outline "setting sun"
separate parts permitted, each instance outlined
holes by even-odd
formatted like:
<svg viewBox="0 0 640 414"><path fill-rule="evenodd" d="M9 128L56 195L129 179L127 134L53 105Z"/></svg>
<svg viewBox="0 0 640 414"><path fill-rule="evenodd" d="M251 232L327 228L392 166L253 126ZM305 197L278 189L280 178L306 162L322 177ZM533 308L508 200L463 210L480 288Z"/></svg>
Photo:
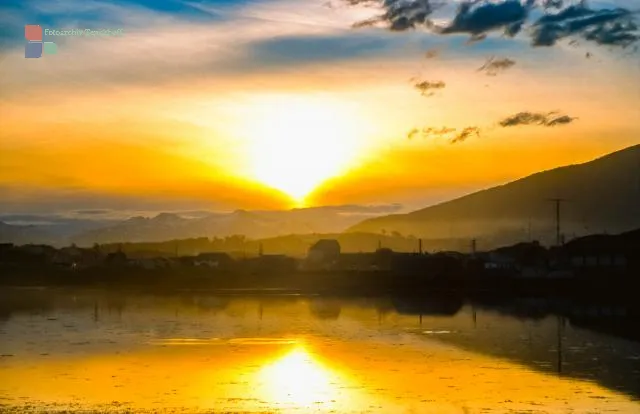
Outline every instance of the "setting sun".
<svg viewBox="0 0 640 414"><path fill-rule="evenodd" d="M346 105L313 96L276 96L264 99L254 104L257 114L248 127L247 135L249 158L252 174L255 179L269 186L287 193L299 204L303 204L306 196L327 179L341 175L349 168L353 166L364 147L362 138L363 134L354 110Z"/></svg>

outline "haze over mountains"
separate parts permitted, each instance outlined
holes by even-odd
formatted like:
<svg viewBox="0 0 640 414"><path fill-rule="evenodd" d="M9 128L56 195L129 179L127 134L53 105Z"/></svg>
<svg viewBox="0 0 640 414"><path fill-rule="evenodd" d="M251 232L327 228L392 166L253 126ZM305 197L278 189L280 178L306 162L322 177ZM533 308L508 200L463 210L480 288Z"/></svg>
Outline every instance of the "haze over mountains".
<svg viewBox="0 0 640 414"><path fill-rule="evenodd" d="M549 243L553 242L555 235L555 206L551 199L556 198L564 199L561 205L561 229L567 239L577 236L595 233L616 233L640 227L640 145L635 145L586 163L562 167L534 174L507 184L480 191L449 201L406 214L394 214L366 220L350 228L349 232L387 233L392 231L429 238L484 238L492 244L501 244L525 240L529 237Z"/></svg>
<svg viewBox="0 0 640 414"><path fill-rule="evenodd" d="M397 211L402 207L398 205L389 205L367 206L345 205L274 211L252 211L238 210L230 213L196 212L174 213L161 213L151 217L136 216L126 220L102 219L96 217L91 220L41 216L13 215L6 217L12 220L12 224L0 223L0 242L67 244L73 242L79 245L91 245L95 243L130 242L149 242L202 237L225 237L233 235L241 235L253 239L293 234L332 233L339 233L366 218Z"/></svg>

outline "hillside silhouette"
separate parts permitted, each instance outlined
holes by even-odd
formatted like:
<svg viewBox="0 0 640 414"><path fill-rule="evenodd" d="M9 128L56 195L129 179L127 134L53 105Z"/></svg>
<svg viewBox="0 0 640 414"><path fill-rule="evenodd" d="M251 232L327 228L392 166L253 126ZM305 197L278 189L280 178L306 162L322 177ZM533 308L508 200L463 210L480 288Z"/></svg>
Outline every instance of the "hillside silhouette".
<svg viewBox="0 0 640 414"><path fill-rule="evenodd" d="M592 233L617 233L640 227L640 145L635 145L586 163L561 167L539 173L499 186L480 191L449 201L406 214L395 214L368 219L352 227L347 231L354 232L387 233L392 231L427 238L485 238L498 245L531 238L551 243L555 237L555 205L549 199L558 198L566 199L561 206L561 217L562 231L566 239Z"/></svg>

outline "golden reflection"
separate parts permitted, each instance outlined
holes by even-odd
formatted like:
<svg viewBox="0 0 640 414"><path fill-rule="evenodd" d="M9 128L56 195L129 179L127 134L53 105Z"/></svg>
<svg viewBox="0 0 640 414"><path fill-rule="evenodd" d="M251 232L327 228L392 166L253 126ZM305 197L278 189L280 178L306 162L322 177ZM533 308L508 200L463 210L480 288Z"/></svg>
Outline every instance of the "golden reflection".
<svg viewBox="0 0 640 414"><path fill-rule="evenodd" d="M322 404L325 409L327 404L334 402L337 395L337 375L324 366L318 361L302 346L297 346L279 359L265 366L259 373L259 382L265 386L265 399L269 400L280 405L282 404L300 407L307 407L317 404Z"/></svg>

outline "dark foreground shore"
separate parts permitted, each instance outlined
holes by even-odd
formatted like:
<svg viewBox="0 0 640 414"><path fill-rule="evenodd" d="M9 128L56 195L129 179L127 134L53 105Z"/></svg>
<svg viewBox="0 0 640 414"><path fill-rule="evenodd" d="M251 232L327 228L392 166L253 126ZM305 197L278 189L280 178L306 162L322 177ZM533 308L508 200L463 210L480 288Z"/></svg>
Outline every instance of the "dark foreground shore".
<svg viewBox="0 0 640 414"><path fill-rule="evenodd" d="M74 270L45 267L19 268L2 267L0 271L0 286L65 286L164 291L187 290L213 290L220 292L269 293L371 295L391 293L412 294L437 291L471 293L494 292L498 294L517 295L608 296L633 299L640 284L640 278L627 274L600 273L561 278L526 278L511 274L496 275L479 272L467 272L432 274L415 272L409 273L378 271L255 272L250 273L215 272L210 269L169 269L97 268Z"/></svg>

